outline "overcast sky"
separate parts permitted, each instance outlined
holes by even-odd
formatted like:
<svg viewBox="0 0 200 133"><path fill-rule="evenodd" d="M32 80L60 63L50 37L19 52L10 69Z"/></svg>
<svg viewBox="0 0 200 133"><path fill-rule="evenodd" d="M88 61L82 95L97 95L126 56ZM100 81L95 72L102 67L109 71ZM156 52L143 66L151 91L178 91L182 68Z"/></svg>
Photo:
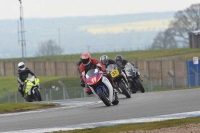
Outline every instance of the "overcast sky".
<svg viewBox="0 0 200 133"><path fill-rule="evenodd" d="M182 10L188 7L192 4L195 4L200 3L200 0L22 0L22 5L24 9L24 17L27 18L36 18L41 17L39 18L50 17L54 17L77 16L86 16L103 15L126 14L134 13L151 12L174 11ZM14 19L19 18L20 10L20 5L19 0L0 0L0 19Z"/></svg>

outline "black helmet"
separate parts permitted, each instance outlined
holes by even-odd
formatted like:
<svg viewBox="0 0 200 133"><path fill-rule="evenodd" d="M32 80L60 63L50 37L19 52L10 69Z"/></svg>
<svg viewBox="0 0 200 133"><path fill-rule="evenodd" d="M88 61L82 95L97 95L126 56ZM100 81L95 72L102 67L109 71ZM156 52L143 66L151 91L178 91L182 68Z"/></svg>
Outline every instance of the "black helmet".
<svg viewBox="0 0 200 133"><path fill-rule="evenodd" d="M115 58L115 60L118 64L122 65L123 57L121 55L117 55Z"/></svg>
<svg viewBox="0 0 200 133"><path fill-rule="evenodd" d="M103 65L107 65L108 63L109 58L108 57L107 55L103 55L100 57L100 61Z"/></svg>

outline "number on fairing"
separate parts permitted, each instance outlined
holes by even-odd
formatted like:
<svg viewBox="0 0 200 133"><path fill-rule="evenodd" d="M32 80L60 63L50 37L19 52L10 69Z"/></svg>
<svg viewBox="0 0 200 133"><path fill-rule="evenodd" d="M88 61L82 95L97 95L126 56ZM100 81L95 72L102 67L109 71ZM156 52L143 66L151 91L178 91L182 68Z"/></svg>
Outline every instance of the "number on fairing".
<svg viewBox="0 0 200 133"><path fill-rule="evenodd" d="M112 78L114 78L118 76L119 75L119 71L116 69L112 70L110 73Z"/></svg>

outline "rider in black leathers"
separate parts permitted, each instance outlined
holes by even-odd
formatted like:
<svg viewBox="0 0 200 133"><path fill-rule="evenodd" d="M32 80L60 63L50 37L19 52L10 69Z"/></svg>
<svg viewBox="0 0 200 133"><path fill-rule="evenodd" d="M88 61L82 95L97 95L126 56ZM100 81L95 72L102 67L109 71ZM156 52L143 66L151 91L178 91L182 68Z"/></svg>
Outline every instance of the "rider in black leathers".
<svg viewBox="0 0 200 133"><path fill-rule="evenodd" d="M115 61L121 66L125 67L125 66L128 62L134 66L135 66L135 65L127 60L123 59L124 58L120 55L118 55L115 57Z"/></svg>
<svg viewBox="0 0 200 133"><path fill-rule="evenodd" d="M29 68L25 66L24 62L19 62L18 65L18 69L19 67L17 74L18 86L18 90L21 94L23 98L24 96L24 92L23 88L25 84L24 82L30 73L31 75L36 77L36 76Z"/></svg>
<svg viewBox="0 0 200 133"><path fill-rule="evenodd" d="M110 64L115 64L119 67L121 68L121 66L113 60L112 59L108 59L110 58L106 55L102 55L100 58L101 63L106 67Z"/></svg>
<svg viewBox="0 0 200 133"><path fill-rule="evenodd" d="M127 60L123 59L124 58L120 55L118 55L115 57L115 61L121 66L125 68L125 65L128 63L132 64L134 67L135 65ZM141 82L143 82L143 81L140 77ZM140 75L140 73L138 71L137 73ZM124 72L126 71L124 70L123 70ZM144 93L143 91L142 93ZM125 72L125 74L126 74L126 73Z"/></svg>
<svg viewBox="0 0 200 133"><path fill-rule="evenodd" d="M112 64L116 64L118 67L119 68L123 70L124 67L115 62L114 60L110 59L109 58L107 55L102 55L100 58L100 62L107 68L108 65ZM116 87L115 83L112 81L112 84ZM108 78L113 79L111 77Z"/></svg>

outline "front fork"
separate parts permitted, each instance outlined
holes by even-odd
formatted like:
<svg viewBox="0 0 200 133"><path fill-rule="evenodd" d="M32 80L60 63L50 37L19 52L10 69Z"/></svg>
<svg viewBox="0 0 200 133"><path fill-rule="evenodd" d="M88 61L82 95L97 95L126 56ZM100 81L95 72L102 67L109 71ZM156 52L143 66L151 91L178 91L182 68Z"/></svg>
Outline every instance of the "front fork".
<svg viewBox="0 0 200 133"><path fill-rule="evenodd" d="M109 80L105 77L103 75L102 80L103 83L105 83L103 84L107 86L109 93L109 98L110 102L113 102L115 98L114 89L111 84ZM99 98L100 99L99 97L91 86L89 86L89 87L95 96Z"/></svg>

